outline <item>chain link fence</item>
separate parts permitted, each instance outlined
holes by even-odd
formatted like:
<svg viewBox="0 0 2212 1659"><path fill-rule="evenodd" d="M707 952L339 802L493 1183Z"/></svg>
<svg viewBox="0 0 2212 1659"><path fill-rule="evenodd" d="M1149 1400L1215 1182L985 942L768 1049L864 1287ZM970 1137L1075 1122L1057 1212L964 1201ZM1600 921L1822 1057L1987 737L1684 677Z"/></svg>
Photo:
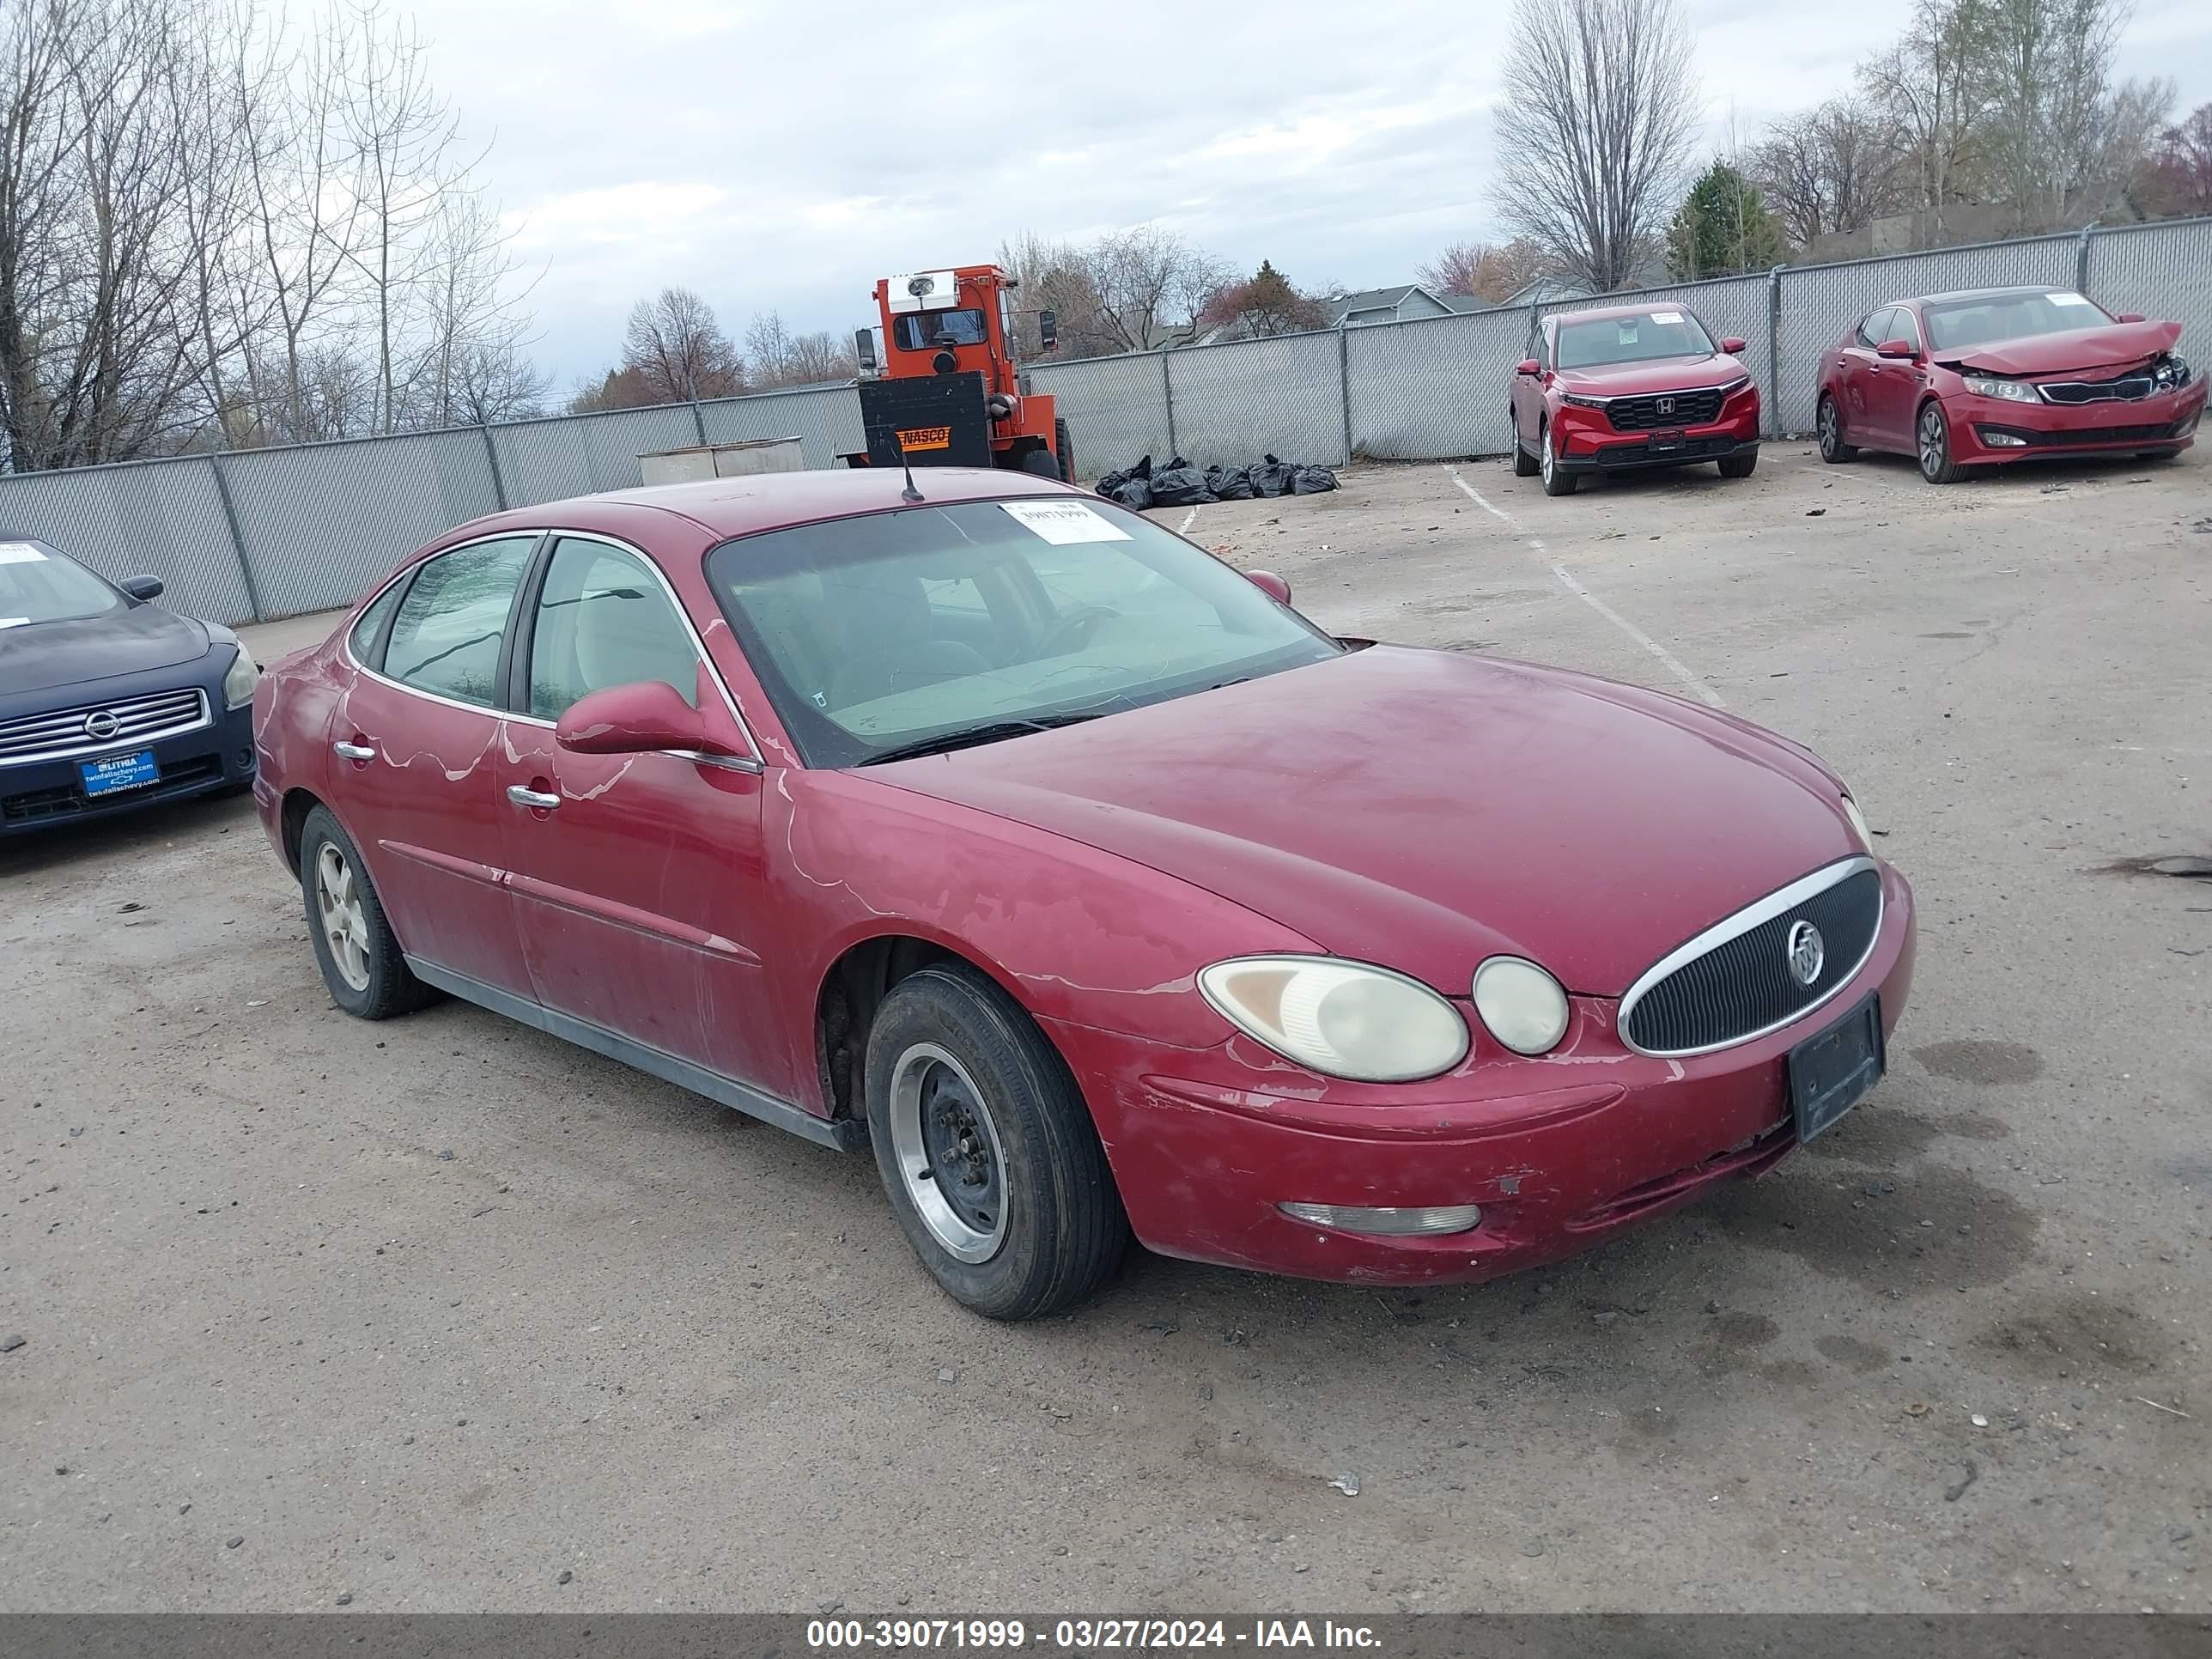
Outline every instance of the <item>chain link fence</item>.
<svg viewBox="0 0 2212 1659"><path fill-rule="evenodd" d="M858 398L849 385L311 446L0 477L0 536L35 534L112 575L159 575L175 609L225 622L269 619L347 603L405 554L450 526L486 513L638 484L641 454L699 444L798 436L807 467L827 468L864 447ZM1054 396L1082 477L1176 453L1199 465L1247 463L1271 452L1289 461L1340 465L1356 458L1419 461L1504 453L1511 442L1506 392L1515 364L1531 354L1541 316L1593 302L1568 301L1104 358L1038 363L1025 372L1030 389ZM1716 338L1742 337L1770 436L1811 428L1822 353L1863 314L1887 301L1932 292L2030 283L2079 288L2110 308L2181 320L2198 356L2212 360L2212 218L2135 226L1818 265L1608 296L1607 302L1679 306L1697 314Z"/></svg>

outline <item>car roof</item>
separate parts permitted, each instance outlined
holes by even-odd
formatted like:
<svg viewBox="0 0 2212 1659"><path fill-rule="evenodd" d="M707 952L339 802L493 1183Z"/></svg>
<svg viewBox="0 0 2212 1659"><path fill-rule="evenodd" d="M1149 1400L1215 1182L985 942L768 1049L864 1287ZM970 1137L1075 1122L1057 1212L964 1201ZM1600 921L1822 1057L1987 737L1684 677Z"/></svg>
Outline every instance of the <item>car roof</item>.
<svg viewBox="0 0 2212 1659"><path fill-rule="evenodd" d="M1691 312L1691 308L1674 301L1655 301L1638 305L1625 305L1553 313L1545 320L1553 321L1601 320L1631 316L1647 316L1657 309Z"/></svg>
<svg viewBox="0 0 2212 1659"><path fill-rule="evenodd" d="M1950 291L1919 296L1909 296L1888 302L1892 305L1915 303L1949 302L2039 295L2074 290L2051 284L2033 284Z"/></svg>
<svg viewBox="0 0 2212 1659"><path fill-rule="evenodd" d="M628 489L542 503L477 519L441 535L430 546L440 547L505 530L571 529L598 532L647 544L674 528L671 520L690 526L709 542L820 520L873 514L904 507L905 474L898 468L863 467L821 469ZM1062 494L1087 495L1051 479L1017 471L988 468L921 467L914 471L915 485L927 504Z"/></svg>

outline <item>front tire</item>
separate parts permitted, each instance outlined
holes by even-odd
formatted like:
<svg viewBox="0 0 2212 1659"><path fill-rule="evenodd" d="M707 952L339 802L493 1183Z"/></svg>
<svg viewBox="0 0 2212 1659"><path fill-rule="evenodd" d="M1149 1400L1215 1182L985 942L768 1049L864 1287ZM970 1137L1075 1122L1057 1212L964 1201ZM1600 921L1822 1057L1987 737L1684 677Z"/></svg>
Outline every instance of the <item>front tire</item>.
<svg viewBox="0 0 2212 1659"><path fill-rule="evenodd" d="M309 934L328 992L339 1009L362 1019L380 1020L413 1011L434 999L436 994L410 971L356 846L327 808L319 805L312 810L302 825L299 865Z"/></svg>
<svg viewBox="0 0 2212 1659"><path fill-rule="evenodd" d="M965 963L939 963L907 976L885 998L869 1031L865 1070L868 1122L878 1170L899 1224L927 1269L950 1296L981 1316L1007 1322L1036 1318L1066 1309L1095 1293L1116 1270L1128 1243L1127 1221L1087 1106L1064 1061L1024 1011L993 981Z"/></svg>
<svg viewBox="0 0 2212 1659"><path fill-rule="evenodd" d="M1540 470L1540 464L1536 458L1530 455L1522 443L1516 422L1514 428L1512 448L1513 473L1517 478L1536 476Z"/></svg>
<svg viewBox="0 0 2212 1659"><path fill-rule="evenodd" d="M1939 402L1932 399L1923 405L1916 423L1917 458L1923 477L1931 483L1946 484L1957 481L1965 471L1952 458L1947 418Z"/></svg>
<svg viewBox="0 0 2212 1659"><path fill-rule="evenodd" d="M1054 419L1054 439L1060 477L1062 482L1072 483L1076 481L1071 438L1066 419Z"/></svg>
<svg viewBox="0 0 2212 1659"><path fill-rule="evenodd" d="M1559 466L1549 427L1547 422L1540 428L1540 447L1539 469L1545 494L1549 496L1562 496L1574 494L1577 482L1577 476Z"/></svg>
<svg viewBox="0 0 2212 1659"><path fill-rule="evenodd" d="M1061 471L1059 462L1049 451L1040 444L1025 451L1020 458L1019 470L1032 475L1058 480L1061 480Z"/></svg>
<svg viewBox="0 0 2212 1659"><path fill-rule="evenodd" d="M1856 447L1844 441L1841 414L1832 396L1823 392L1817 405L1816 418L1820 451L1824 462L1832 465L1848 463L1855 459L1859 453Z"/></svg>
<svg viewBox="0 0 2212 1659"><path fill-rule="evenodd" d="M1757 465L1758 454L1755 450L1748 453L1726 456L1719 459L1716 464L1721 477L1731 479L1740 479L1752 476Z"/></svg>

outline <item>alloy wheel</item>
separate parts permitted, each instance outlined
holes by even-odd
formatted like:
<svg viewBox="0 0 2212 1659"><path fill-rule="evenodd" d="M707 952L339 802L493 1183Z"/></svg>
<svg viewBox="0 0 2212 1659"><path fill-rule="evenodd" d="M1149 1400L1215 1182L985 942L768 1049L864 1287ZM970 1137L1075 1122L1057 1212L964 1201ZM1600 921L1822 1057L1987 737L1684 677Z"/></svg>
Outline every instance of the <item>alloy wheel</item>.
<svg viewBox="0 0 2212 1659"><path fill-rule="evenodd" d="M1555 469L1554 453L1551 431L1547 424L1543 428L1540 463L1540 469L1543 481L1548 486L1552 482Z"/></svg>
<svg viewBox="0 0 2212 1659"><path fill-rule="evenodd" d="M896 1163L909 1200L935 1242L961 1261L977 1263L991 1259L1004 1243L1006 1234L1008 1186L1006 1157L988 1105L969 1073L951 1054L934 1043L921 1042L908 1048L898 1059L890 1085L890 1121Z"/></svg>
<svg viewBox="0 0 2212 1659"><path fill-rule="evenodd" d="M327 842L321 847L316 863L316 909L332 962L344 982L356 993L368 990L370 980L368 927L360 889L348 860L336 845Z"/></svg>
<svg viewBox="0 0 2212 1659"><path fill-rule="evenodd" d="M1835 452L1839 436L1838 414L1832 399L1824 398L1819 405L1818 415L1820 441L1824 453L1832 455Z"/></svg>
<svg viewBox="0 0 2212 1659"><path fill-rule="evenodd" d="M1919 424L1919 459L1923 475L1933 480L1943 471L1948 459L1948 441L1942 417L1937 406L1931 402L1923 411Z"/></svg>

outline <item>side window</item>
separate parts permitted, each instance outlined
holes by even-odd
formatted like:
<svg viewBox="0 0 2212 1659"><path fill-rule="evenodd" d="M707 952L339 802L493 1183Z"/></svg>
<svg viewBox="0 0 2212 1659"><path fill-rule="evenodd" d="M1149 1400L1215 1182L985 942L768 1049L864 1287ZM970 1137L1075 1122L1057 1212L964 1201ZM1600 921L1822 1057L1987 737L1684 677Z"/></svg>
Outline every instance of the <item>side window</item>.
<svg viewBox="0 0 2212 1659"><path fill-rule="evenodd" d="M1857 331L1857 343L1872 350L1889 337L1888 328L1896 307L1881 308L1871 313L1862 322Z"/></svg>
<svg viewBox="0 0 2212 1659"><path fill-rule="evenodd" d="M381 644L386 623L398 604L408 584L404 578L392 582L360 616L348 638L355 659L372 670L381 670Z"/></svg>
<svg viewBox="0 0 2212 1659"><path fill-rule="evenodd" d="M1917 352L1921 348L1920 334L1914 314L1909 307L1900 306L1893 310L1887 332L1887 338L1905 340Z"/></svg>
<svg viewBox="0 0 2212 1659"><path fill-rule="evenodd" d="M691 636L659 580L633 556L604 543L565 538L556 544L538 600L532 627L530 666L530 713L542 719L556 720L577 700L590 692L620 684L656 680L669 684L696 707L698 659Z"/></svg>
<svg viewBox="0 0 2212 1659"><path fill-rule="evenodd" d="M394 616L382 672L397 681L424 691L489 708L498 703L497 671L502 639L515 591L538 539L533 534L476 544L431 559L417 571Z"/></svg>

